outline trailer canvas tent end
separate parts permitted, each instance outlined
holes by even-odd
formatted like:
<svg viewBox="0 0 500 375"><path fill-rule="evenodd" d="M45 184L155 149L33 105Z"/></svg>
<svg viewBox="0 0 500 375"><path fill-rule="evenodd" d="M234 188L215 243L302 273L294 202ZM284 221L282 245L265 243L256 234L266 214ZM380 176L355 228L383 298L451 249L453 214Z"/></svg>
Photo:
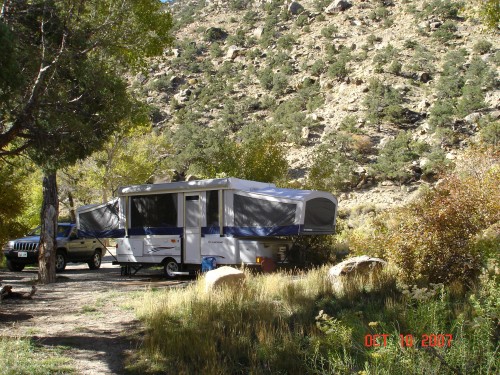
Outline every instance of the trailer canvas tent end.
<svg viewBox="0 0 500 375"><path fill-rule="evenodd" d="M97 237L117 237L117 263L127 266L164 264L167 276L173 276L180 267L184 269L199 268L203 257L212 256L217 258L217 263L238 265L242 264L257 265L264 259L278 261L283 260L285 254L290 248L292 242L278 238L282 236L292 236L334 233L337 208L337 199L329 193L317 191L278 188L273 184L230 178L129 186L119 188L117 199L102 205L83 207L77 210L77 223L82 233Z"/></svg>

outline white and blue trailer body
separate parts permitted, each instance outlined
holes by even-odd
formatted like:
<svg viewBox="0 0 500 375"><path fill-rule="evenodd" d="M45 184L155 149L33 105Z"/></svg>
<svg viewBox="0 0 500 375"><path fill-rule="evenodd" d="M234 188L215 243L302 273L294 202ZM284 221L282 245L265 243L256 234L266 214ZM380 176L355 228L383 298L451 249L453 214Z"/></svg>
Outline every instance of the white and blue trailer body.
<svg viewBox="0 0 500 375"><path fill-rule="evenodd" d="M129 186L119 188L117 199L102 205L87 206L77 209L77 224L81 234L101 238L117 238L117 263L123 266L140 266L163 265L168 276L172 276L180 269L199 269L203 257L215 257L218 264L237 265L259 265L264 260L279 262L284 260L291 245L291 240L283 240L282 236L292 236L334 233L337 208L337 199L329 193L319 191L278 188L273 184L230 178Z"/></svg>

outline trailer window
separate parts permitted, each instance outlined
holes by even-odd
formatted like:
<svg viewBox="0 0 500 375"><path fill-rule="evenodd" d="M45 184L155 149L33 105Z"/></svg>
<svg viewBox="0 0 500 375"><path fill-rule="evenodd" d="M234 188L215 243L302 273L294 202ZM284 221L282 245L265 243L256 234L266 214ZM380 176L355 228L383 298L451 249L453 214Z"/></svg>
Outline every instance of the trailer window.
<svg viewBox="0 0 500 375"><path fill-rule="evenodd" d="M241 227L270 227L294 225L296 209L296 204L272 201L264 199L260 199L234 194L234 211L235 225Z"/></svg>
<svg viewBox="0 0 500 375"><path fill-rule="evenodd" d="M331 200L324 198L315 198L308 201L307 200L305 212L304 227L306 231L332 231L334 225L336 205Z"/></svg>
<svg viewBox="0 0 500 375"><path fill-rule="evenodd" d="M142 196L132 196L130 200L131 202L131 228L149 228L177 227L177 193L172 193L170 194L144 195Z"/></svg>
<svg viewBox="0 0 500 375"><path fill-rule="evenodd" d="M206 201L207 223L207 227L215 227L219 226L219 191L215 190L211 191L206 191Z"/></svg>
<svg viewBox="0 0 500 375"><path fill-rule="evenodd" d="M114 230L119 228L119 214L118 201L112 201L98 208L93 209L90 211L84 212L79 214L80 230L96 234L102 232Z"/></svg>

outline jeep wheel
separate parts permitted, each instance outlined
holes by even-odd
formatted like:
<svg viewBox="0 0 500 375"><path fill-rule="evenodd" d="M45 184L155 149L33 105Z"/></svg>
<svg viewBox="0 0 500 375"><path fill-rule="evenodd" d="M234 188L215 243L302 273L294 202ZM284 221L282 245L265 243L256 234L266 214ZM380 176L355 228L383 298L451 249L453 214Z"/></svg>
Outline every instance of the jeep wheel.
<svg viewBox="0 0 500 375"><path fill-rule="evenodd" d="M13 262L12 261L7 259L6 263L7 267L10 271L17 272L18 272L22 271L25 267L25 265Z"/></svg>
<svg viewBox="0 0 500 375"><path fill-rule="evenodd" d="M179 267L177 263L174 259L170 258L168 258L164 263L164 273L167 279L172 279L176 277L177 275L174 273L179 271Z"/></svg>
<svg viewBox="0 0 500 375"><path fill-rule="evenodd" d="M55 266L56 272L63 272L66 266L66 259L65 254L61 251L57 251L56 255L56 259Z"/></svg>
<svg viewBox="0 0 500 375"><path fill-rule="evenodd" d="M99 269L101 265L102 259L101 254L99 250L96 250L93 256L91 261L88 262L88 264L89 268L93 270L95 269Z"/></svg>

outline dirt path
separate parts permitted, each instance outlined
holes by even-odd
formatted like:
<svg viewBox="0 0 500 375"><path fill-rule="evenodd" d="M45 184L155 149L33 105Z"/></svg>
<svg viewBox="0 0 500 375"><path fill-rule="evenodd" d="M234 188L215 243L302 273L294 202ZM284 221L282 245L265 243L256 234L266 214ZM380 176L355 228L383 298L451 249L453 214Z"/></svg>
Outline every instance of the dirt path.
<svg viewBox="0 0 500 375"><path fill-rule="evenodd" d="M40 344L46 346L62 346L66 348L64 355L73 359L77 374L124 374L124 360L129 352L138 346L143 328L135 317L131 302L139 297L141 293L149 288L165 288L189 282L185 281L170 282L163 279L160 271L143 271L132 277L121 276L119 267L111 265L111 257L106 257L100 270L92 271L85 265L69 265L65 271L58 276L57 283L49 285L37 285L38 290L32 300L4 300L0 306L0 336L15 337L32 337ZM12 285L14 291L29 291L32 284L37 280L37 269L28 269L21 272L0 272L0 280L3 285Z"/></svg>

